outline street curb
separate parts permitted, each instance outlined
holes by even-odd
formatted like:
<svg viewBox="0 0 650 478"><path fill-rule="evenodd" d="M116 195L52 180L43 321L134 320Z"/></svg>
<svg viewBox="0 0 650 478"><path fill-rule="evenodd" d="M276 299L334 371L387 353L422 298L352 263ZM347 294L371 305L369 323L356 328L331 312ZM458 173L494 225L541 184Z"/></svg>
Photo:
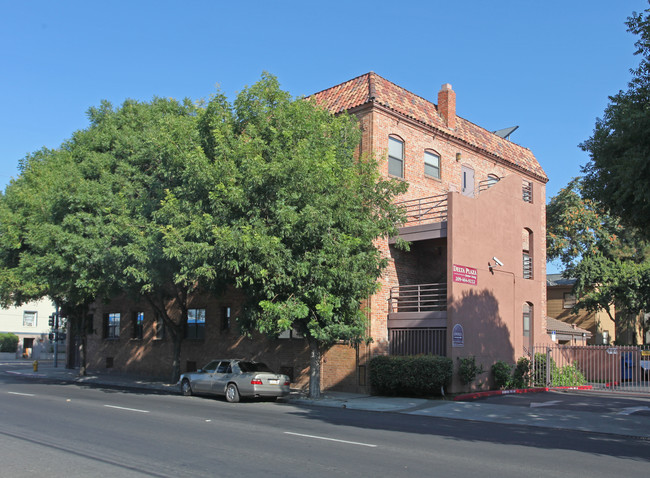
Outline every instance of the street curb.
<svg viewBox="0 0 650 478"><path fill-rule="evenodd" d="M488 397L514 394L535 393L547 392L553 390L590 390L594 387L590 386L573 386L551 387L540 387L521 389L498 390L477 392L455 396L453 401L462 401Z"/></svg>

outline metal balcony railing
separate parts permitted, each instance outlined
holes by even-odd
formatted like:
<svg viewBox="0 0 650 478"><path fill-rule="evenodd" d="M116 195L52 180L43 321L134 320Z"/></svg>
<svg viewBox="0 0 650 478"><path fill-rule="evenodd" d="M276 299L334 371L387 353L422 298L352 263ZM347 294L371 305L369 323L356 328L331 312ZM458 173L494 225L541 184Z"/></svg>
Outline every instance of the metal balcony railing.
<svg viewBox="0 0 650 478"><path fill-rule="evenodd" d="M492 176L487 179L479 182L479 193L484 191L490 188L499 182L504 177L500 177Z"/></svg>
<svg viewBox="0 0 650 478"><path fill-rule="evenodd" d="M446 311L447 307L447 288L446 283L434 283L430 284L422 284L392 287L390 291L389 306L389 313L398 312L419 312Z"/></svg>
<svg viewBox="0 0 650 478"><path fill-rule="evenodd" d="M405 226L410 226L434 222L442 222L447 220L447 213L448 209L447 194L428 197L405 201L397 203L400 207L404 208L406 216L406 221Z"/></svg>

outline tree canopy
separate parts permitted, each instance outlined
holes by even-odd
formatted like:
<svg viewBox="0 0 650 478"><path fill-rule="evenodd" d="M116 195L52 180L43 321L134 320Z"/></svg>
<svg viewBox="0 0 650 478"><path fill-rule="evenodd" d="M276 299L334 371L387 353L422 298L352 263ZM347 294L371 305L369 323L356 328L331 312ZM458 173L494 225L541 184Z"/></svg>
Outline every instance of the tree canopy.
<svg viewBox="0 0 650 478"><path fill-rule="evenodd" d="M228 283L242 290L248 299L244 314L238 318L242 330L253 329L272 335L294 328L306 337L312 352L310 393L319 395L320 354L327 346L342 340L354 342L366 339L367 324L360 303L376 290L377 279L386 263L374 245L379 236L394 235L402 216L392 199L407 188L404 182L381 179L375 157L358 155L360 132L356 121L346 115L333 116L307 99L295 99L281 89L275 77L265 74L256 84L243 90L231 105L219 92L203 105L157 98L149 102L126 101L118 109L107 103L89 110L90 127L77 132L60 149L39 151L23 160L21 173L0 198L0 299L9 304L49 295L86 318L90 302L125 292L147 301L164 320L173 340L172 381L179 376L181 345L187 319L188 300L199 290L217 294ZM169 305L181 310L180 320L168 316Z"/></svg>
<svg viewBox="0 0 650 478"><path fill-rule="evenodd" d="M628 31L638 36L635 54L642 56L638 68L632 70L632 77L627 89L610 97L602 119L597 119L593 135L579 146L589 154L590 158L584 169L584 192L586 197L601 202L613 216L619 217L626 223L638 228L646 237L650 237L650 188L647 187L650 182L650 8L641 13L633 13L627 20Z"/></svg>
<svg viewBox="0 0 650 478"><path fill-rule="evenodd" d="M373 242L382 235L395 235L403 213L393 203L392 199L407 188L404 182L381 179L375 157L356 155L360 140L360 131L356 121L346 115L335 116L306 100L293 100L280 89L275 78L266 75L256 85L243 91L234 102L234 134L237 139L230 155L233 186L228 196L228 221L214 230L223 248L226 267L251 299L247 317L257 329L272 334L295 328L307 338L311 348L311 369L310 392L313 397L319 394L320 355L324 347L342 340L355 342L366 338L367 322L360 302L376 291L378 277L386 264Z"/></svg>
<svg viewBox="0 0 650 478"><path fill-rule="evenodd" d="M620 324L622 317L627 318L630 314L634 315L650 306L650 248L648 242L636 229L623 226L619 219L609 214L606 208L598 202L583 196L583 184L581 179L575 178L552 199L547 206L547 256L549 260L559 260L564 267L564 276L576 279L575 290L578 300L575 307L594 311L603 310L609 314L611 319ZM612 315L611 305L616 305L617 316Z"/></svg>

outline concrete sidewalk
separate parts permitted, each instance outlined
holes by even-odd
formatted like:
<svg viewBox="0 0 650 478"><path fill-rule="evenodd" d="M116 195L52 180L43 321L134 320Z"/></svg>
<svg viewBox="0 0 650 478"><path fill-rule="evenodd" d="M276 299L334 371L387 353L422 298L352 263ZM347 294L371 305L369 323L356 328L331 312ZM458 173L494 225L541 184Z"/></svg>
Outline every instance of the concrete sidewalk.
<svg viewBox="0 0 650 478"><path fill-rule="evenodd" d="M422 398L386 397L325 391L320 399L308 399L304 393L296 391L282 401L296 405L340 408L378 412L387 412L463 420L593 432L639 438L650 439L650 398L630 397L630 407L615 411L602 411L590 410L588 406L583 410L567 409L545 406L557 402L557 395L540 392L538 403L533 406L509 405L498 399L487 401L482 399L470 401L437 400ZM33 370L31 360L2 361L4 373L17 376L55 380L67 383L88 384L113 388L175 394L180 393L178 386L160 381L131 377L123 375L102 373L90 373L84 377L80 377L77 370L65 369L61 363L56 369L51 362L39 362L38 372ZM577 404L585 394L567 393L561 397L570 397ZM616 399L626 398L616 395Z"/></svg>

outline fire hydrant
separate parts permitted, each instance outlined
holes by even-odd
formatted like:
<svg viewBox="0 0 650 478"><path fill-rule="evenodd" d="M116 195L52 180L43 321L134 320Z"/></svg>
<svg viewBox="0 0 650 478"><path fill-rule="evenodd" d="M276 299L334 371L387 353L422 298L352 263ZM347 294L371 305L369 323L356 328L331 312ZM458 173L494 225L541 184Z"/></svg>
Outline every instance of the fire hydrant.
<svg viewBox="0 0 650 478"><path fill-rule="evenodd" d="M38 362L36 359L33 363L33 371L36 372L38 371Z"/></svg>

